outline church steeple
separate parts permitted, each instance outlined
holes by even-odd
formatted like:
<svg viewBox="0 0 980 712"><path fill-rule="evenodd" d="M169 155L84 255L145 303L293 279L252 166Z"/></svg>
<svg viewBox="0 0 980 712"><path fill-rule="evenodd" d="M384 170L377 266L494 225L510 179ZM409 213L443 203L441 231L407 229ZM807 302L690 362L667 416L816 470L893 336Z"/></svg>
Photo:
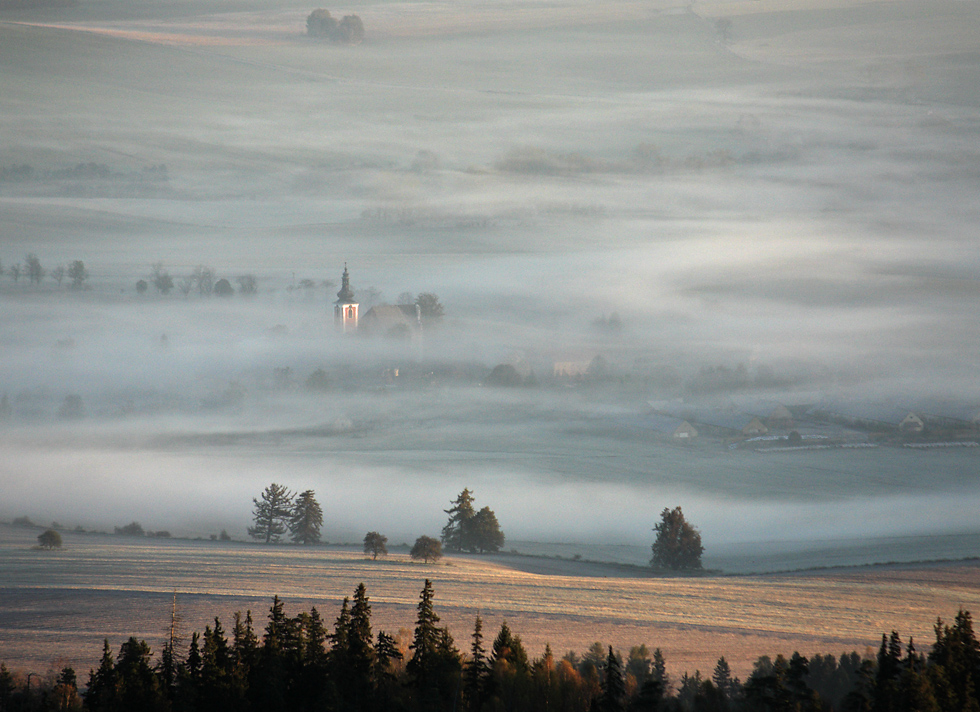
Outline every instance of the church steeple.
<svg viewBox="0 0 980 712"><path fill-rule="evenodd" d="M349 274L346 261L342 277L342 286L340 290L337 294L338 298L335 304L347 304L354 303L354 295L350 287L349 278Z"/></svg>
<svg viewBox="0 0 980 712"><path fill-rule="evenodd" d="M340 290L337 294L338 298L335 303L334 311L336 327L343 332L352 332L357 330L359 314L359 304L355 301L353 292L350 287L348 268L346 262L342 276L342 285Z"/></svg>

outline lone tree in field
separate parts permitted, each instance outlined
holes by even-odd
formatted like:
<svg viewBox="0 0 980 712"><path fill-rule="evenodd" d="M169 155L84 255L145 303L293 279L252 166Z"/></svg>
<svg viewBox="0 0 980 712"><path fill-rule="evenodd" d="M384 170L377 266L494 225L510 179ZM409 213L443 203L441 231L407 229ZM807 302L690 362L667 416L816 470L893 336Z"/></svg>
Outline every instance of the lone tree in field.
<svg viewBox="0 0 980 712"><path fill-rule="evenodd" d="M685 520L680 506L673 509L665 508L661 514L661 522L655 525L656 539L652 546L651 567L675 570L701 570L701 555L704 549L699 532Z"/></svg>
<svg viewBox="0 0 980 712"><path fill-rule="evenodd" d="M375 561L379 556L385 556L387 553L386 545L387 541L387 537L375 531L371 531L366 534L364 540L364 552L371 555Z"/></svg>
<svg viewBox="0 0 980 712"><path fill-rule="evenodd" d="M293 506L289 526L292 539L295 543L306 545L318 543L320 539L320 529L323 519L322 509L315 498L313 490L307 490L298 495Z"/></svg>
<svg viewBox="0 0 980 712"><path fill-rule="evenodd" d="M48 529L37 537L40 546L45 549L51 550L55 548L61 548L62 544L62 538L60 534L53 529Z"/></svg>
<svg viewBox="0 0 980 712"><path fill-rule="evenodd" d="M420 536L416 541L410 552L411 559L422 560L426 563L433 561L437 561L442 555L442 546L440 541L434 538L426 536Z"/></svg>
<svg viewBox="0 0 980 712"><path fill-rule="evenodd" d="M253 516L254 526L248 528L248 533L251 537L269 543L273 541L278 542L287 529L287 524L291 521L293 510L293 495L286 487L273 482L263 492L260 499L253 498Z"/></svg>

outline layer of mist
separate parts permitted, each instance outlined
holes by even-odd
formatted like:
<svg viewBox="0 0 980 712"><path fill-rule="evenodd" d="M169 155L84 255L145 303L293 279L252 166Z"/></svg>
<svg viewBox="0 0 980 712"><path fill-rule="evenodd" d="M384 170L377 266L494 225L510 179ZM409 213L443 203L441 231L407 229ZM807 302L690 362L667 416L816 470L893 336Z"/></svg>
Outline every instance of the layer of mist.
<svg viewBox="0 0 980 712"><path fill-rule="evenodd" d="M722 437L684 449L626 432L617 419L647 412L651 401L694 399L703 369L745 373L744 382L710 392L714 402L745 395L813 405L828 398L912 403L934 398L980 407L977 220L980 215L980 72L974 34L980 5L962 2L800 3L599 3L358 4L368 35L357 47L321 44L303 35L308 8L292 2L151 3L84 0L76 7L0 11L0 389L6 397L0 432L0 516L107 530L130 521L195 537L225 530L244 539L253 498L271 481L316 491L325 513L324 540L354 543L373 528L400 542L440 531L449 502L465 486L494 509L509 540L646 547L659 510L680 504L724 568L758 542L868 541L903 535L922 537L919 552L932 559L936 535L975 534L980 468L973 449L920 452L891 447L759 455L730 449ZM337 334L331 312L345 263L362 309L436 293L447 313L407 339ZM258 291L220 298L190 278L203 265L230 282L253 275ZM599 355L607 369L599 383L553 379L555 363L590 363ZM489 374L498 364L512 365L527 387L495 389ZM10 271L35 254L47 273L38 285ZM89 272L80 290L53 275L78 259ZM153 287L154 264L175 280L168 295ZM308 379L320 370L327 382L311 389Z"/></svg>

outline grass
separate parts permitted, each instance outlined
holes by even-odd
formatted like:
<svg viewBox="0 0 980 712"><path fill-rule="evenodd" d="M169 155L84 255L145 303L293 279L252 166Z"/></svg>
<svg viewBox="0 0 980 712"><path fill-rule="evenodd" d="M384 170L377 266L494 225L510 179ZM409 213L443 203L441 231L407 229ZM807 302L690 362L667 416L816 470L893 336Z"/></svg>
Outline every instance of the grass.
<svg viewBox="0 0 980 712"><path fill-rule="evenodd" d="M900 569L860 570L819 574L741 577L655 578L577 576L588 564L565 561L562 575L545 575L523 572L475 557L448 557L437 564L416 564L400 553L375 562L352 549L276 547L215 542L155 541L110 536L65 534L65 548L51 552L33 550L33 531L1 527L0 562L6 576L0 592L0 647L9 666L36 665L64 657L81 669L96 662L103 636L116 646L128 635L138 635L157 645L167 620L167 598L177 590L187 630L202 628L215 614L228 621L235 610L251 609L260 626L273 595L282 596L293 614L314 604L327 620L332 620L342 598L364 581L373 605L375 629L394 631L414 625L414 606L424 578L433 580L437 611L463 646L478 611L490 630L505 620L524 640L532 654L539 655L547 642L557 651L583 650L596 639L625 651L634 643L663 648L673 671L710 669L721 654L743 675L758 655L800 650L803 654L866 651L891 629L927 642L936 616L951 617L959 607L980 610L980 565L975 561L927 571L919 567L905 577Z"/></svg>

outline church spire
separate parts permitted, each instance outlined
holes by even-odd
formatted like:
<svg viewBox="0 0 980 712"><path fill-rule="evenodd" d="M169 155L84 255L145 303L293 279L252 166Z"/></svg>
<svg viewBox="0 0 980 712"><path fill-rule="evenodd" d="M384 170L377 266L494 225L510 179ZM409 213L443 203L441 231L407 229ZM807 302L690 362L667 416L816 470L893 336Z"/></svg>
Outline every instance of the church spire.
<svg viewBox="0 0 980 712"><path fill-rule="evenodd" d="M342 286L340 290L337 294L338 298L335 304L347 304L354 303L354 295L350 287L349 278L349 274L346 261L342 277Z"/></svg>
<svg viewBox="0 0 980 712"><path fill-rule="evenodd" d="M358 325L359 305L354 298L354 294L350 287L349 274L345 261L341 290L337 294L338 298L335 303L334 311L335 319L335 325L344 333L356 331Z"/></svg>

